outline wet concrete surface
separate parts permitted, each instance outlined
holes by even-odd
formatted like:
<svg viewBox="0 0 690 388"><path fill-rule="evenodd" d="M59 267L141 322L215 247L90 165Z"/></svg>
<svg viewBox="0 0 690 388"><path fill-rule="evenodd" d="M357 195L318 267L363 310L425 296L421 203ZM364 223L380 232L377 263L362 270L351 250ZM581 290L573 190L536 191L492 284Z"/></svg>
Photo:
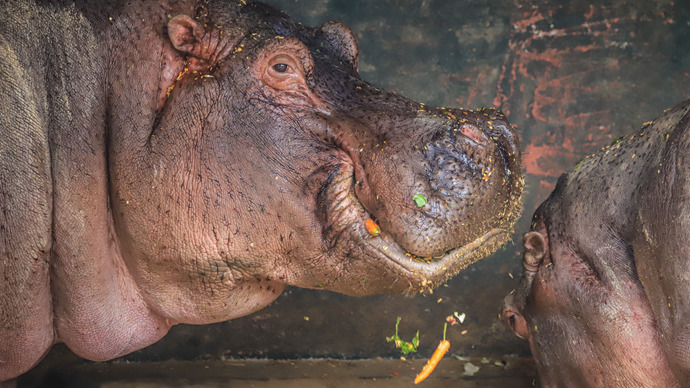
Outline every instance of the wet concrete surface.
<svg viewBox="0 0 690 388"><path fill-rule="evenodd" d="M109 387L140 386L301 386L305 387L356 386L397 386L408 383L434 349L442 333L444 318L456 311L468 314L464 324L448 328L452 351L426 386L531 386L535 369L528 361L515 370L482 368L476 377L463 377L464 363L453 356L492 360L529 358L529 347L507 330L497 316L503 297L517 285L521 270L519 240L528 229L532 213L554 187L558 176L583 158L660 114L664 109L690 97L690 3L678 1L618 0L573 1L539 0L377 0L269 0L304 24L317 25L332 19L348 23L358 38L361 52L359 71L368 81L430 105L473 108L492 105L504 111L521 135L526 184L523 215L515 228L515 242L469 268L431 294L377 296L353 298L329 292L290 288L269 307L243 318L207 326L178 325L157 344L109 363L86 363L59 345L39 367L22 378L27 387L47 372L89 376ZM393 334L396 317L401 316L400 336L410 339L418 329L422 340L418 353L401 362L400 352L384 339Z"/></svg>
<svg viewBox="0 0 690 388"><path fill-rule="evenodd" d="M374 358L362 360L310 359L288 360L242 359L205 361L125 362L103 363L83 363L64 370L55 364L49 368L41 367L29 376L24 377L19 385L24 387L139 388L170 388L193 387L198 388L231 387L263 388L278 387L345 387L395 387L412 385L415 377L425 364L426 360L411 360ZM532 387L535 382L533 359L512 356L493 358L469 358L450 355L441 361L432 375L421 383L424 387L495 388L515 388Z"/></svg>

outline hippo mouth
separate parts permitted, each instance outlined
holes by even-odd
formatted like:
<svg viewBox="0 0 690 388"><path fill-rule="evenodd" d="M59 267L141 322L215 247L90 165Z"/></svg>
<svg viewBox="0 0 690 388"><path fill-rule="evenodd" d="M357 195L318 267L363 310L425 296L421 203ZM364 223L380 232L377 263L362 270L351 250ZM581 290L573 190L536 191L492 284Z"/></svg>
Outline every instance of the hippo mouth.
<svg viewBox="0 0 690 388"><path fill-rule="evenodd" d="M473 241L460 247L449 250L443 256L424 258L408 253L388 235L384 235L370 238L364 241L370 248L380 253L406 271L411 277L421 280L421 287L432 287L447 280L471 264L494 251L504 244L510 238L511 234L509 230L504 228L493 228Z"/></svg>

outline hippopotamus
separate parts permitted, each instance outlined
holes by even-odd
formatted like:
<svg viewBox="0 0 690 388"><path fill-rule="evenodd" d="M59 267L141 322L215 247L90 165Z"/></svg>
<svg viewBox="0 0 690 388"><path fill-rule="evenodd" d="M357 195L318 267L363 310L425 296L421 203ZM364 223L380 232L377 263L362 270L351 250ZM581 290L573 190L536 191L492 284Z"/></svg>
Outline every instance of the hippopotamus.
<svg viewBox="0 0 690 388"><path fill-rule="evenodd" d="M543 387L687 387L690 374L690 100L666 111L654 121L646 124L636 133L623 137L597 153L583 160L571 171L561 176L553 192L536 210L529 232L524 235L523 271L518 288L505 299L502 316L506 323L516 334L529 342Z"/></svg>
<svg viewBox="0 0 690 388"><path fill-rule="evenodd" d="M271 303L287 285L331 290L350 295L412 292L436 286L508 241L519 210L523 183L517 134L503 114L495 109L466 110L429 107L373 86L359 77L357 41L349 28L338 21L307 28L267 5L241 0L123 0L110 2L9 0L0 4L0 343L0 381L12 379L34 366L54 343L65 343L74 353L89 360L108 360L151 345L177 323L204 324L245 316Z"/></svg>

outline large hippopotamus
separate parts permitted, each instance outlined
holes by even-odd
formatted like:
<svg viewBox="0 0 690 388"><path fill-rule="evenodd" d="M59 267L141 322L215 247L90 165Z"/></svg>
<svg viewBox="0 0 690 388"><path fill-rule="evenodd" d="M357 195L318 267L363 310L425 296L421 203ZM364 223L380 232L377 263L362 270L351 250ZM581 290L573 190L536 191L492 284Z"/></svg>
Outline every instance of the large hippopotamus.
<svg viewBox="0 0 690 388"><path fill-rule="evenodd" d="M107 360L150 345L177 323L205 324L240 317L267 306L288 285L332 290L351 295L409 292L437 285L507 241L519 211L523 183L516 134L501 112L493 109L467 110L428 107L370 85L357 75L357 42L347 26L333 21L316 28L305 27L265 4L233 0L72 1L56 2L12 0L0 4L0 305L0 381L11 379L34 366L54 343L63 342L78 355L91 360Z"/></svg>
<svg viewBox="0 0 690 388"><path fill-rule="evenodd" d="M531 230L524 237L523 273L518 289L505 299L503 319L518 336L527 339L535 358L542 387L687 387L690 380L690 100L669 110L634 134L626 136L592 156L582 160L574 170L561 176L555 189L534 215Z"/></svg>

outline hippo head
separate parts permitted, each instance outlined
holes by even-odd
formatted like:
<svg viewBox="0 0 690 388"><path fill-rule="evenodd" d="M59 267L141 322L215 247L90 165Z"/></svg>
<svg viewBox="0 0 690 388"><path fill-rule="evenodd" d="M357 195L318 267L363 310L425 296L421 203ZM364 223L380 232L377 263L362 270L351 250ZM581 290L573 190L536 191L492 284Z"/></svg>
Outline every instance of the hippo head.
<svg viewBox="0 0 690 388"><path fill-rule="evenodd" d="M531 231L524 235L523 271L518 288L505 298L502 317L507 326L519 337L528 341L536 363L541 387L597 387L612 386L635 387L672 387L677 386L659 346L655 322L643 291L634 274L634 265L619 265L626 262L626 254L630 248L619 239L609 239L599 245L597 252L607 258L609 264L600 266L593 261L573 235L577 232L591 241L603 241L594 230L585 229L574 232L573 222L561 222L562 207L555 204L563 195L558 186L555 192L535 213ZM604 239L613 235L607 229Z"/></svg>
<svg viewBox="0 0 690 388"><path fill-rule="evenodd" d="M149 141L148 176L138 180L114 174L117 182L131 182L147 200L136 210L116 188L115 223L128 251L133 274L148 293L174 287L177 293L213 306L213 318L192 320L198 322L224 319L236 314L222 312L228 299L253 307L241 309L245 313L268 303L287 285L332 290L351 295L413 291L437 285L506 242L519 211L522 183L517 136L502 113L493 109L468 110L432 108L378 88L362 80L357 73L358 49L353 33L343 24L331 22L314 29L300 25L279 11L259 3L210 2L196 9L196 15L170 15L167 28L171 46L185 60L162 102L158 121ZM369 218L378 225L380 234L368 231L364 224ZM158 303L167 304L169 292L158 291Z"/></svg>

